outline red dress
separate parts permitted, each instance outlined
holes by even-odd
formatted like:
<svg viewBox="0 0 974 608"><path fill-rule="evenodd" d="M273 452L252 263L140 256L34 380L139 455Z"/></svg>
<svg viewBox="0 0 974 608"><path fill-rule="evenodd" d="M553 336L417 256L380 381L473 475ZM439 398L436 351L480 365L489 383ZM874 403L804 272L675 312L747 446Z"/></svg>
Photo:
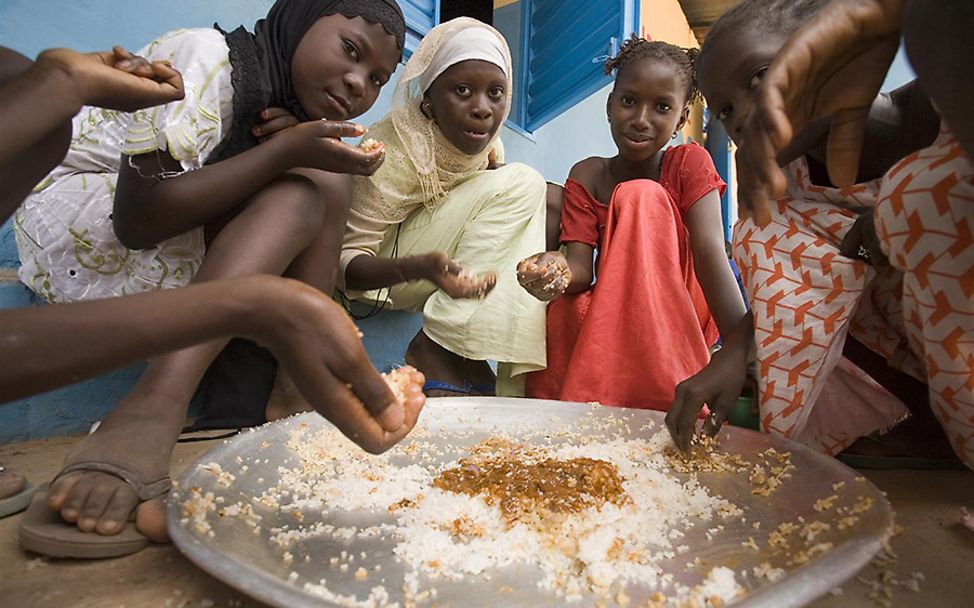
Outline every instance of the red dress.
<svg viewBox="0 0 974 608"><path fill-rule="evenodd" d="M725 189L708 153L699 145L687 144L667 149L661 162L660 180L638 179L617 184L608 207L592 197L581 183L570 179L565 184L561 224L561 243L572 241L597 247L596 283L589 291L564 295L549 304L547 312L547 369L527 375L526 393L529 397L588 402L667 411L673 399L675 385L700 370L709 360L709 347L717 340L717 331L694 273L685 216L691 205L713 189Z"/></svg>

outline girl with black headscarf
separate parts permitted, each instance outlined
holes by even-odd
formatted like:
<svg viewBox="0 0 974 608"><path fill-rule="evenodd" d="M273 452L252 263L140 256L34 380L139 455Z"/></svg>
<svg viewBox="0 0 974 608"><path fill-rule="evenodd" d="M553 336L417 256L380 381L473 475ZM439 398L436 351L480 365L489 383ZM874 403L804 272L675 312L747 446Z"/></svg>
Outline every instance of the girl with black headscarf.
<svg viewBox="0 0 974 608"><path fill-rule="evenodd" d="M341 142L340 137L361 135L364 129L347 121L367 111L401 59L406 27L396 0L278 0L251 33L241 28L227 34L217 27L181 30L161 36L137 53L149 61L167 61L183 74L186 96L179 102L127 114L86 106L73 121L73 139L66 158L35 190L17 213L15 231L22 264L19 277L37 294L51 303L96 299L182 286L190 282L263 273L289 276L331 293L347 205L349 173L371 175L383 161L382 148L367 152ZM153 360L130 393L65 463L73 471L55 480L50 494L73 510L99 496L101 509L84 517L61 513L84 529L115 535L138 504L131 489L167 477L170 453L185 418L186 407L204 371L225 343L205 344ZM305 122L280 132L258 147L259 113L270 107L281 107ZM161 523L161 503L139 507L139 517L157 515Z"/></svg>

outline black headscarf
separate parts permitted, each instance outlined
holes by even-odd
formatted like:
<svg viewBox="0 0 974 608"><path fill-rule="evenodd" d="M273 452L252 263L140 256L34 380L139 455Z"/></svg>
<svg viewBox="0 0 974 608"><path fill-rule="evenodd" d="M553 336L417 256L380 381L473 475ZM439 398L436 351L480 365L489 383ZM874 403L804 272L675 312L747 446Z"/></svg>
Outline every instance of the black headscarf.
<svg viewBox="0 0 974 608"><path fill-rule="evenodd" d="M291 77L291 61L296 48L307 31L321 18L329 15L340 14L348 18L361 17L370 23L379 24L391 35L395 36L398 48L402 51L405 37L405 24L403 14L396 0L277 0L264 19L257 21L252 34L242 27L228 33L213 25L226 36L232 70L233 100L233 123L219 146L206 162L212 163L236 155L256 145L257 141L251 131L259 112L268 107L284 107L300 120L309 120L296 98Z"/></svg>

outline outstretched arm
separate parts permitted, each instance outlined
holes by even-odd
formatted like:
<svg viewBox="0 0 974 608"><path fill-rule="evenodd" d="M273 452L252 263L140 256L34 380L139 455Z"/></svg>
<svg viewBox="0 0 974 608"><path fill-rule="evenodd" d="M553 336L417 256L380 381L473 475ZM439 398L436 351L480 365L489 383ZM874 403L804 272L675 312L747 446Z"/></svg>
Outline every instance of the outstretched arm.
<svg viewBox="0 0 974 608"><path fill-rule="evenodd" d="M732 332L746 312L742 297L728 260L723 237L722 220L718 190L713 189L698 200L688 209L686 222L693 256L694 271L702 289L711 313L722 336Z"/></svg>
<svg viewBox="0 0 974 608"><path fill-rule="evenodd" d="M265 143L230 158L183 173L180 164L168 152L160 151L122 159L114 202L113 218L116 234L121 242L131 249L146 248L222 217L244 203L246 199L290 169L305 167L338 173L370 175L381 165L385 153L382 147L368 152L342 142L340 138L361 136L365 131L365 127L353 123L318 120L296 125L275 135ZM166 173L180 173L166 180Z"/></svg>
<svg viewBox="0 0 974 608"><path fill-rule="evenodd" d="M974 40L967 29L974 18L974 6L964 0L925 1L919 0L833 0L812 20L793 34L777 55L760 86L757 105L738 154L740 181L739 197L743 207L754 211L760 224L767 218L768 201L784 191L785 179L779 167L779 154L805 125L823 116L831 120L826 152L830 181L841 187L856 180L869 117L876 108L873 104L901 38L917 76L920 87L905 87L892 93L902 110L899 141L880 150L900 157L918 148L928 135L929 96L969 157L974 158L974 118L969 109L974 101L970 64L974 59Z"/></svg>
<svg viewBox="0 0 974 608"><path fill-rule="evenodd" d="M713 189L692 205L687 213L687 224L693 255L695 272L721 335L722 346L700 372L676 386L674 400L666 417L666 423L677 446L684 450L688 448L695 429L695 421L704 404L709 405L712 413L705 426L705 433L716 434L742 390L746 379L747 364L753 338L752 317L747 312L726 256L723 239L718 191Z"/></svg>
<svg viewBox="0 0 974 608"><path fill-rule="evenodd" d="M704 432L712 436L718 432L743 388L746 378L742 372L746 367L754 344L753 315L748 311L728 334L720 334L724 345L712 357L709 363L698 373L677 385L673 402L665 418L665 422L676 445L682 450L687 450L696 429L695 424L698 416L704 405L709 405L711 413L704 425Z"/></svg>
<svg viewBox="0 0 974 608"><path fill-rule="evenodd" d="M3 118L4 134L0 141L0 166L72 118L85 104L128 111L181 99L184 94L181 75L165 63L139 61L121 47L115 47L113 51L83 54L69 49L50 49L42 52L29 68L8 80L0 75L0 81L6 80L0 88L0 114ZM3 66L24 61L24 56L0 46L0 62Z"/></svg>
<svg viewBox="0 0 974 608"><path fill-rule="evenodd" d="M477 298L486 296L496 284L496 274L492 271L479 276L465 269L445 253L435 251L426 254L401 258L386 258L370 255L360 255L353 258L348 264L345 271L345 284L350 290L363 291L388 287L415 280L428 280L453 298Z"/></svg>
<svg viewBox="0 0 974 608"><path fill-rule="evenodd" d="M778 163L778 155L805 125L821 116L831 116L831 124L826 146L827 164L831 181L840 187L855 182L869 112L899 45L904 0L832 0L810 21L791 36L776 56L760 85L755 111L745 130L738 156L740 177L739 199L743 208L753 212L758 223L763 225L769 219L769 200L783 193L786 181Z"/></svg>
<svg viewBox="0 0 974 608"><path fill-rule="evenodd" d="M302 283L277 277L255 276L245 278L207 282L180 289L81 303L0 311L0 400L7 401L106 372L125 364L217 338L241 335L267 346L284 365L309 403L362 447L374 453L388 448L412 428L424 401L418 376L401 404L369 362L354 325L331 299Z"/></svg>

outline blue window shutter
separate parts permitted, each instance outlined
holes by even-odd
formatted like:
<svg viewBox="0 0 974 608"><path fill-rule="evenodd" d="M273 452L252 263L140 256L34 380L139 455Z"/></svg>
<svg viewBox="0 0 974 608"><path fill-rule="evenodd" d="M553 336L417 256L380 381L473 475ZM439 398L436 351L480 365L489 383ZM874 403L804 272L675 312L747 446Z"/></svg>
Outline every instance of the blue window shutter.
<svg viewBox="0 0 974 608"><path fill-rule="evenodd" d="M638 0L522 0L522 66L517 121L530 132L536 129L611 82L611 77L604 74L604 60L616 53L623 40L636 29Z"/></svg>
<svg viewBox="0 0 974 608"><path fill-rule="evenodd" d="M439 22L440 0L397 0L404 14L406 25L406 37L404 55L404 60L408 58L426 33Z"/></svg>

